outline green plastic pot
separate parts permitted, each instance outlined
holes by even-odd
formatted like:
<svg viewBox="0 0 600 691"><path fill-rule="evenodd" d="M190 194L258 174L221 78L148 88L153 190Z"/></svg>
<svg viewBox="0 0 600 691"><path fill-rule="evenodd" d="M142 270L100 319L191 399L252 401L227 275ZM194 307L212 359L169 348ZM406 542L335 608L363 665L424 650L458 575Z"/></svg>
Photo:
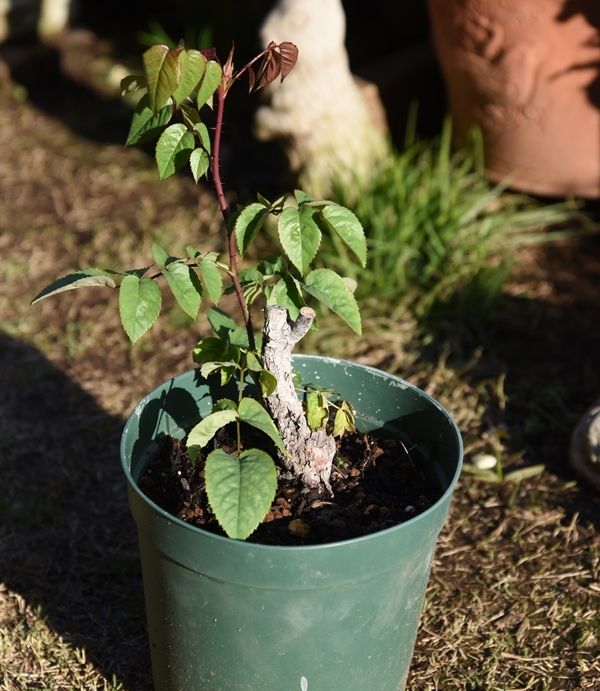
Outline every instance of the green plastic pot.
<svg viewBox="0 0 600 691"><path fill-rule="evenodd" d="M401 691L405 686L436 541L445 521L462 462L462 445L459 431L446 411L425 393L398 378L366 366L329 358L297 356L293 362L303 381L335 389L356 408L359 426L366 430L384 429L387 434L398 436L427 459L425 470L439 487L441 497L427 511L395 527L357 539L306 547L278 547L230 540L186 524L159 508L139 490L137 480L156 448L156 438L166 433L179 438L211 409L213 397L220 395L193 369L159 386L138 405L125 426L121 446L122 462L129 487L130 504L138 529L155 691Z"/></svg>

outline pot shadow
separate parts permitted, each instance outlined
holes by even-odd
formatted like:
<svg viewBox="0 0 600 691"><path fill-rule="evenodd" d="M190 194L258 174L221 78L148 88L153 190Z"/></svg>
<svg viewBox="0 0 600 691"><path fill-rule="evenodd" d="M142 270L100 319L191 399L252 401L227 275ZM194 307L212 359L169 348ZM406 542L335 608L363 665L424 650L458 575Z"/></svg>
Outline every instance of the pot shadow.
<svg viewBox="0 0 600 691"><path fill-rule="evenodd" d="M0 334L2 398L0 404L1 469L4 488L0 502L0 579L8 588L22 595L30 605L39 606L47 624L68 643L85 649L89 660L105 677L123 683L126 688L139 691L150 688L150 667L135 527L128 511L125 483L120 470L118 448L122 420L103 411L91 397L33 347Z"/></svg>
<svg viewBox="0 0 600 691"><path fill-rule="evenodd" d="M570 439L575 426L582 415L600 396L600 368L598 364L600 349L600 292L600 236L538 249L534 281L528 280L526 289L519 293L504 293L488 304L477 292L466 296L430 314L427 327L432 345L421 356L432 362L439 362L441 346L452 353L448 366L468 373L469 385L475 389L501 379L501 393L496 407L491 406L485 414L489 430L507 430L501 442L509 455L519 465L543 464L563 482L577 479L568 461ZM600 528L600 496L582 481L572 490L556 497L556 503L571 516L576 513ZM533 289L540 294L527 294Z"/></svg>

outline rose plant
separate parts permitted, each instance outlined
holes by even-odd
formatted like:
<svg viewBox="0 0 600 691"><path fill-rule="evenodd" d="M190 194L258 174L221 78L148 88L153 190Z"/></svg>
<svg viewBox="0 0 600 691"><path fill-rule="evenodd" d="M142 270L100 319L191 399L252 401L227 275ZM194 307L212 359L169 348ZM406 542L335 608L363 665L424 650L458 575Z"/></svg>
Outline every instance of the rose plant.
<svg viewBox="0 0 600 691"><path fill-rule="evenodd" d="M234 66L234 48L222 64L214 51L154 45L143 54L144 74L127 77L122 84L124 93L140 92L126 144L133 145L156 139L155 157L160 179L165 179L188 165L197 184L203 177L211 182L223 220L224 257L217 250L202 252L191 242L181 257L154 243L152 261L139 268L124 270L86 268L62 277L41 291L32 302L69 290L96 285L118 289L120 318L130 340L134 344L150 329L161 311L161 289L170 289L179 307L192 319L198 319L203 301L213 303L205 314L215 334L199 341L192 354L204 378L219 377L221 385L237 381L237 397L218 399L210 413L188 432L187 449L192 463L211 441L215 447L206 457L204 470L207 496L214 515L229 537L244 540L259 526L275 498L278 473L291 473L307 488L331 494L330 477L336 451L336 437L354 429L354 412L349 402L335 400L329 392L312 387L298 396L291 363L293 347L312 327L316 312L307 304L314 299L341 317L356 333L361 334L360 312L353 294L353 283L328 268L312 268L324 233L335 233L364 267L367 251L363 228L351 210L329 201L315 200L301 190L272 201L258 194L256 201L240 208L229 203L223 185L220 163L225 105L232 87L247 76L250 92L255 92L279 78L282 82L294 67L298 52L294 43L271 44L239 69ZM270 217L276 221L280 254L240 265ZM261 431L277 448L276 459L262 448L249 448L245 442L242 422ZM218 431L233 423L235 430L235 451L226 451L214 442ZM234 294L238 308L237 321L218 307L224 295ZM245 382L251 378L257 386L258 397L245 395ZM261 319L262 330L254 326Z"/></svg>

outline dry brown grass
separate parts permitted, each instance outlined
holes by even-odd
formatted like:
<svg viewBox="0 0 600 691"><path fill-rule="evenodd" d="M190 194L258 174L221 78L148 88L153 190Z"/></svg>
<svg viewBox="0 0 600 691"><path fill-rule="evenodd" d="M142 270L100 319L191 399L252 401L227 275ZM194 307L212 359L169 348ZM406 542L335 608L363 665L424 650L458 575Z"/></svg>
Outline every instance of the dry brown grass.
<svg viewBox="0 0 600 691"><path fill-rule="evenodd" d="M217 220L207 194L197 202L194 184L179 178L159 186L150 160L142 153L82 138L32 104L15 99L5 87L0 98L1 279L0 458L0 688L4 691L94 689L144 691L149 688L148 654L135 537L118 468L117 447L121 423L137 399L160 381L189 366L189 351L198 334L167 311L153 330L154 339L131 351L119 327L114 295L105 289L69 293L31 310L28 305L35 292L56 274L90 262L124 264L150 254L146 230L176 246L191 233L214 236ZM483 481L464 474L438 549L409 682L411 691L455 690L600 689L599 498L574 481L564 460L569 428L600 386L597 362L600 343L597 290L585 290L599 278L592 260L600 255L597 243L579 250L543 250L527 257L509 295L486 327L484 340L457 338L456 325L437 329L433 343L398 316L370 311L366 338L358 342L326 319L309 346L398 371L439 398L452 411L464 433L467 455L480 451L496 454L505 471L541 462L546 472L521 483Z"/></svg>

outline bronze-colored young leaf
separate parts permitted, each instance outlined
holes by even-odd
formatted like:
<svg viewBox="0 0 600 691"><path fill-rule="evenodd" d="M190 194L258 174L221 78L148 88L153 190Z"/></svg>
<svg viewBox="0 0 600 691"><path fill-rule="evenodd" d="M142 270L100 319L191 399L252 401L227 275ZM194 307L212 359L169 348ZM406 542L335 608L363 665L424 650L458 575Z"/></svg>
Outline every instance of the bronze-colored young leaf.
<svg viewBox="0 0 600 691"><path fill-rule="evenodd" d="M143 55L143 59L150 103L153 110L156 113L167 104L171 96L178 86L181 73L179 58L180 49L169 49L166 45L158 44L148 49Z"/></svg>
<svg viewBox="0 0 600 691"><path fill-rule="evenodd" d="M285 41L279 45L279 50L281 57L281 80L285 79L294 67L296 64L298 57L298 48L294 43Z"/></svg>

